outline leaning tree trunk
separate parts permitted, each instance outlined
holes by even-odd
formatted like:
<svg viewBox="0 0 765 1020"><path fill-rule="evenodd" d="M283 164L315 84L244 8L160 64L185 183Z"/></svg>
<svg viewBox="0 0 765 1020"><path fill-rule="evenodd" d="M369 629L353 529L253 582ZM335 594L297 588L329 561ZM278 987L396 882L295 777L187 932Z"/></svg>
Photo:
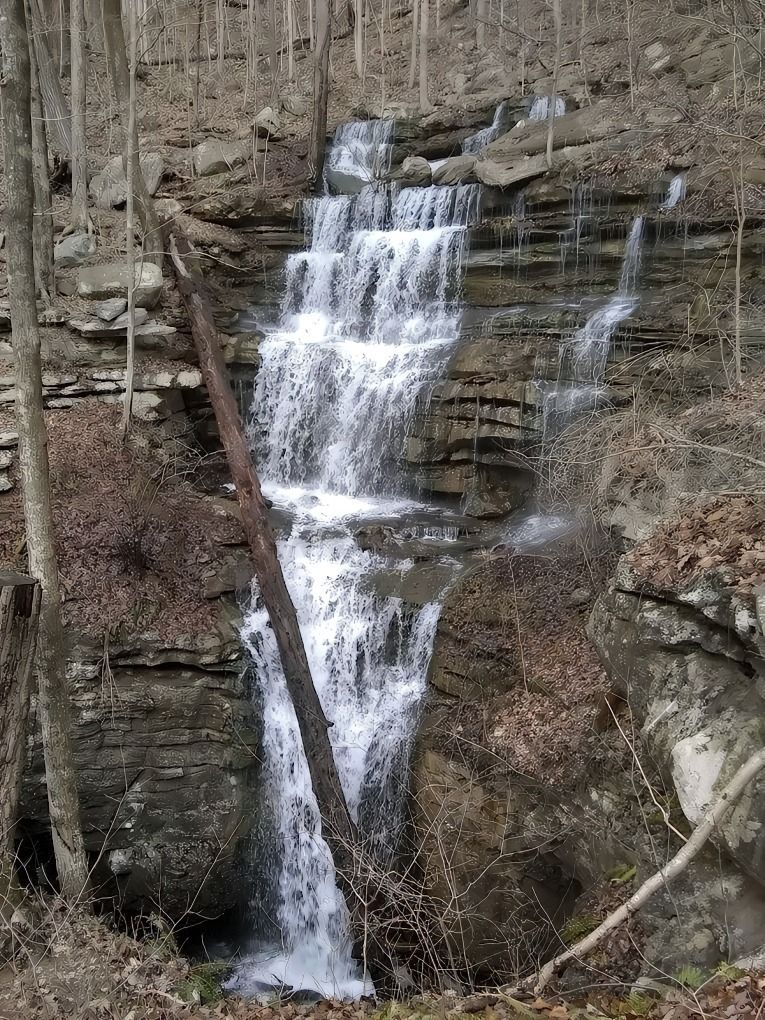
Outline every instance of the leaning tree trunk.
<svg viewBox="0 0 765 1020"><path fill-rule="evenodd" d="M63 894L73 901L88 889L88 872L80 822L71 742L69 705L59 585L50 494L47 434L43 412L41 359L35 294L32 235L33 204L30 71L24 0L3 0L3 13L0 22L4 79L0 94L5 161L7 204L16 214L7 220L8 277L16 387L16 416L19 439L19 459L30 572L41 582L42 592L38 649L38 707L43 741L51 828L59 881Z"/></svg>
<svg viewBox="0 0 765 1020"><path fill-rule="evenodd" d="M49 172L47 134L40 88L39 74L34 43L29 39L29 50L31 77L31 95L34 191L35 202L33 232L36 289L45 302L49 302L54 296L54 253L52 201ZM31 4L26 0L27 25L31 24Z"/></svg>
<svg viewBox="0 0 765 1020"><path fill-rule="evenodd" d="M130 72L128 68L126 42L122 21L120 0L103 0L103 25L108 68L119 110L123 135L126 140L131 133L133 190L136 209L144 232L144 251L147 258L161 265L163 253L162 236L153 202L148 192L140 165L140 151L138 142L137 125L130 117Z"/></svg>
<svg viewBox="0 0 765 1020"><path fill-rule="evenodd" d="M25 756L27 725L40 606L40 587L34 579L18 574L0 571L0 927L0 945L9 930L13 911L23 898L15 877L14 858L15 828L22 772Z"/></svg>
<svg viewBox="0 0 765 1020"><path fill-rule="evenodd" d="M41 92L47 120L48 134L52 149L60 156L70 158L72 151L71 112L61 86L59 67L51 54L46 35L43 31L43 14L40 0L31 0L32 16L30 37L33 41L37 60Z"/></svg>
<svg viewBox="0 0 765 1020"><path fill-rule="evenodd" d="M322 177L326 144L328 95L329 87L329 55L331 35L331 0L317 0L316 7L317 28L316 49L314 56L313 115L312 119L310 156L314 183L320 182Z"/></svg>
<svg viewBox="0 0 765 1020"><path fill-rule="evenodd" d="M328 735L329 726L314 686L295 610L284 579L268 514L227 373L210 307L204 296L204 283L190 267L197 254L182 234L173 231L170 235L169 250L179 289L187 310L202 372L236 489L255 574L277 643L288 691L296 713L314 791L322 818L322 832L331 850L342 887L350 900L356 830L348 810Z"/></svg>

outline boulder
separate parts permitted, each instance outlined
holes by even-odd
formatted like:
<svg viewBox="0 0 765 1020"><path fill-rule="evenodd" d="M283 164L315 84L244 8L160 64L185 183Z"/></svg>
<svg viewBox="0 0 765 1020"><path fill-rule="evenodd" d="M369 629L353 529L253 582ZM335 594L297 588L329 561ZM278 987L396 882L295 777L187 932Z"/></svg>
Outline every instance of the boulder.
<svg viewBox="0 0 765 1020"><path fill-rule="evenodd" d="M475 170L476 158L472 155L461 155L445 159L432 172L433 183L437 185L452 185L473 183L477 181Z"/></svg>
<svg viewBox="0 0 765 1020"><path fill-rule="evenodd" d="M225 172L246 162L249 152L249 145L241 141L229 141L213 138L208 138L193 149L192 158L195 173L199 176L208 176Z"/></svg>
<svg viewBox="0 0 765 1020"><path fill-rule="evenodd" d="M418 156L407 156L399 168L389 175L388 180L397 183L402 187L428 186L431 182L431 168L429 163L425 158Z"/></svg>
<svg viewBox="0 0 765 1020"><path fill-rule="evenodd" d="M116 263L98 265L80 269L78 273L77 291L80 297L91 300L100 301L113 298L126 298L128 290L129 272L125 265ZM160 268L153 263L145 262L135 268L135 302L137 307L152 308L157 304L162 292L162 273Z"/></svg>
<svg viewBox="0 0 765 1020"><path fill-rule="evenodd" d="M765 639L757 623L755 595L737 592L726 579L713 573L684 588L657 589L623 558L607 593L595 605L589 631L617 691L628 698L643 744L671 781L683 813L692 827L698 823L743 762L765 742ZM765 888L765 776L753 782L713 840L749 875Z"/></svg>
<svg viewBox="0 0 765 1020"><path fill-rule="evenodd" d="M127 197L127 183L122 156L114 156L103 169L90 180L89 190L92 200L97 207L105 209L118 207L125 204ZM158 153L147 152L140 155L140 163L148 193L153 196L159 187L164 169L163 160Z"/></svg>
<svg viewBox="0 0 765 1020"><path fill-rule="evenodd" d="M95 238L85 233L75 233L63 238L54 245L54 263L57 270L72 268L79 266L96 253L96 243Z"/></svg>
<svg viewBox="0 0 765 1020"><path fill-rule="evenodd" d="M267 136L273 138L277 137L281 129L281 125L278 113L271 107L269 106L262 109L255 117L254 124L258 134Z"/></svg>
<svg viewBox="0 0 765 1020"><path fill-rule="evenodd" d="M96 338L107 337L126 333L128 325L128 313L126 311L109 320L95 319L88 321L73 319L69 320L70 327L75 329L83 335L87 335ZM136 328L142 325L148 321L148 312L145 308L137 307L134 311L134 319Z"/></svg>
<svg viewBox="0 0 765 1020"><path fill-rule="evenodd" d="M305 115L308 110L308 105L305 99L299 96L290 94L282 98L282 106L285 111L292 116L300 117Z"/></svg>

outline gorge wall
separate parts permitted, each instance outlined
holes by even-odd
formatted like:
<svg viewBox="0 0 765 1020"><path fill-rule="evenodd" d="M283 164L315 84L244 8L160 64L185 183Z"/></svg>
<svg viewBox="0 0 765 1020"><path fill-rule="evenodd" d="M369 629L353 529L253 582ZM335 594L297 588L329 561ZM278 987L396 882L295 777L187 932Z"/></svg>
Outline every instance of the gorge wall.
<svg viewBox="0 0 765 1020"><path fill-rule="evenodd" d="M740 162L746 222L719 186L726 155L711 154L689 117L727 88L728 46L703 32L667 39L643 59L666 86L682 86L681 101L629 104L625 88L590 66L586 85L569 66L561 86L568 112L556 120L553 167L545 162L546 126L527 122L531 96L551 91L543 67L520 88L493 65L424 118L404 103L373 111L395 119L391 175L398 184L482 183L482 211L466 245L461 336L447 367L413 420L406 453L412 488L443 498L460 510L455 549L466 566L442 610L412 777L412 820L427 888L446 920L460 975L512 974L538 952L576 937L677 848L711 797L764 736L761 519L725 502L730 491L752 488L763 438L761 389L738 401L719 397L731 382L736 303L746 371L754 375L763 358L763 169L756 151ZM213 609L205 624L170 635L133 625L105 644L101 627L82 632L72 590L72 690L86 837L105 889L127 909L161 909L171 916L220 913L239 904L246 881L242 868L257 786L259 722L243 670L236 595L247 591L240 537L228 537L191 576L194 595ZM628 934L619 933L592 966L633 978L646 962L669 971L746 957L764 944L763 796L758 783L709 852L647 907ZM230 188L203 177L173 191L199 248L212 256L207 270L233 379L247 390L258 367L258 342L281 297L285 256L302 245L297 192L267 197L263 188L233 176ZM165 471L188 440L201 455L187 473L208 501L226 499L214 425L176 298L165 281L158 310L139 338L138 413L160 438ZM575 380L561 351L601 303L619 290L628 239L637 217L643 217L636 302L612 329L598 414L585 419L595 438L576 452L545 433L545 397ZM80 328L69 314L45 324L46 404L51 413L78 415L89 401L117 402L124 388L124 327ZM683 458L623 464L625 444L608 447L598 424L634 415L685 437ZM427 603L444 578L417 537L369 531L367 545L393 547L417 565L404 581L394 571L380 582L412 605ZM707 486L724 501L683 537L678 527L653 548L656 520L669 510L686 520L682 496ZM35 739L24 797L25 827L33 837L45 830L46 811L39 743ZM746 428L751 440L743 459L704 468L686 450ZM682 561L701 527L717 559L657 581L651 555ZM0 491L16 499L13 424L0 418ZM504 100L508 130L479 154L460 154L463 140L488 125ZM540 491L556 506L521 534L504 516L527 506ZM14 399L9 347L3 343L0 408ZM559 471L560 485L539 486L539 452ZM585 527L572 510L584 496L595 512ZM670 184L683 174L683 200L667 208ZM593 491L570 488L590 463ZM733 547L721 532L732 519L740 542ZM61 274L76 285L76 267Z"/></svg>

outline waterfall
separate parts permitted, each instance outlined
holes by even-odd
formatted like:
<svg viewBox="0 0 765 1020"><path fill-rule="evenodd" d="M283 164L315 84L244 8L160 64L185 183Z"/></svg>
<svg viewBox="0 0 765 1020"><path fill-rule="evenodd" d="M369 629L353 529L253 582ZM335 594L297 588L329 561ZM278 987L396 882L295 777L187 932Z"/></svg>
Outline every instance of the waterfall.
<svg viewBox="0 0 765 1020"><path fill-rule="evenodd" d="M388 574L404 578L413 564L359 548L353 532L365 519L405 522L408 515L427 516L430 508L413 500L399 471L408 424L428 384L441 374L459 330L458 280L468 225L478 214L480 192L476 186L375 190L369 186L356 195L323 196L307 203L305 220L311 247L288 259L284 301L279 325L262 342L249 431L266 492L288 523L279 544L280 557L299 620L314 682L331 727L330 736L346 798L370 853L390 858L403 824L407 765L439 612L437 598L417 609L398 597L378 593L374 578ZM351 999L370 988L352 957L346 905L337 887L292 706L267 616L255 590L244 628L264 720L263 761L266 824L255 852L268 862L269 889L256 891L257 930L249 954L239 964L231 986L248 995L278 984ZM328 162L358 176L376 166L374 149L389 130L370 122L340 129ZM447 525L422 529L423 537L456 539L457 531Z"/></svg>
<svg viewBox="0 0 765 1020"><path fill-rule="evenodd" d="M394 124L392 120L351 121L337 128L334 143L327 154L325 169L325 183L331 170L358 179L362 183L367 184L380 177L388 170L390 162Z"/></svg>
<svg viewBox="0 0 765 1020"><path fill-rule="evenodd" d="M462 143L462 154L473 154L478 153L485 147L492 142L508 129L508 116L510 108L509 100L505 100L497 106L491 125L464 139Z"/></svg>
<svg viewBox="0 0 765 1020"><path fill-rule="evenodd" d="M550 114L551 97L546 95L534 97L530 107L528 116L530 121L544 121L548 119ZM555 100L554 117L556 118L565 115L565 101L561 96L556 96Z"/></svg>
<svg viewBox="0 0 765 1020"><path fill-rule="evenodd" d="M606 367L613 334L618 326L633 310L637 302L634 293L642 254L643 217L638 215L633 222L626 240L618 290L603 307L596 310L565 346L561 357L558 382L551 385L544 382L537 383L542 391L543 438L547 439L554 435L579 414L595 407L602 396Z"/></svg>
<svg viewBox="0 0 765 1020"><path fill-rule="evenodd" d="M674 208L682 201L685 196L685 190L686 184L685 179L685 175L681 173L675 176L671 181L665 198L659 207L663 212Z"/></svg>

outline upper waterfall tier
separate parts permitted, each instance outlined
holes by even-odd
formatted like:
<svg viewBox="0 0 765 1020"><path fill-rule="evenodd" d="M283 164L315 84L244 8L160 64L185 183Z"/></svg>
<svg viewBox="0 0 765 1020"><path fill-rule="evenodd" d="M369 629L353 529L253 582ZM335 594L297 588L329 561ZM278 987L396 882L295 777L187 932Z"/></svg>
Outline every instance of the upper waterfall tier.
<svg viewBox="0 0 765 1020"><path fill-rule="evenodd" d="M297 485L350 496L390 494L405 441L405 427L425 386L440 373L458 332L459 272L468 223L478 214L480 192L477 185L454 187L413 188L398 192L366 188L357 196L326 196L310 202L305 220L311 235L311 248L288 259L286 288L281 325L260 345L262 363L257 382L253 431L266 481L282 486Z"/></svg>

